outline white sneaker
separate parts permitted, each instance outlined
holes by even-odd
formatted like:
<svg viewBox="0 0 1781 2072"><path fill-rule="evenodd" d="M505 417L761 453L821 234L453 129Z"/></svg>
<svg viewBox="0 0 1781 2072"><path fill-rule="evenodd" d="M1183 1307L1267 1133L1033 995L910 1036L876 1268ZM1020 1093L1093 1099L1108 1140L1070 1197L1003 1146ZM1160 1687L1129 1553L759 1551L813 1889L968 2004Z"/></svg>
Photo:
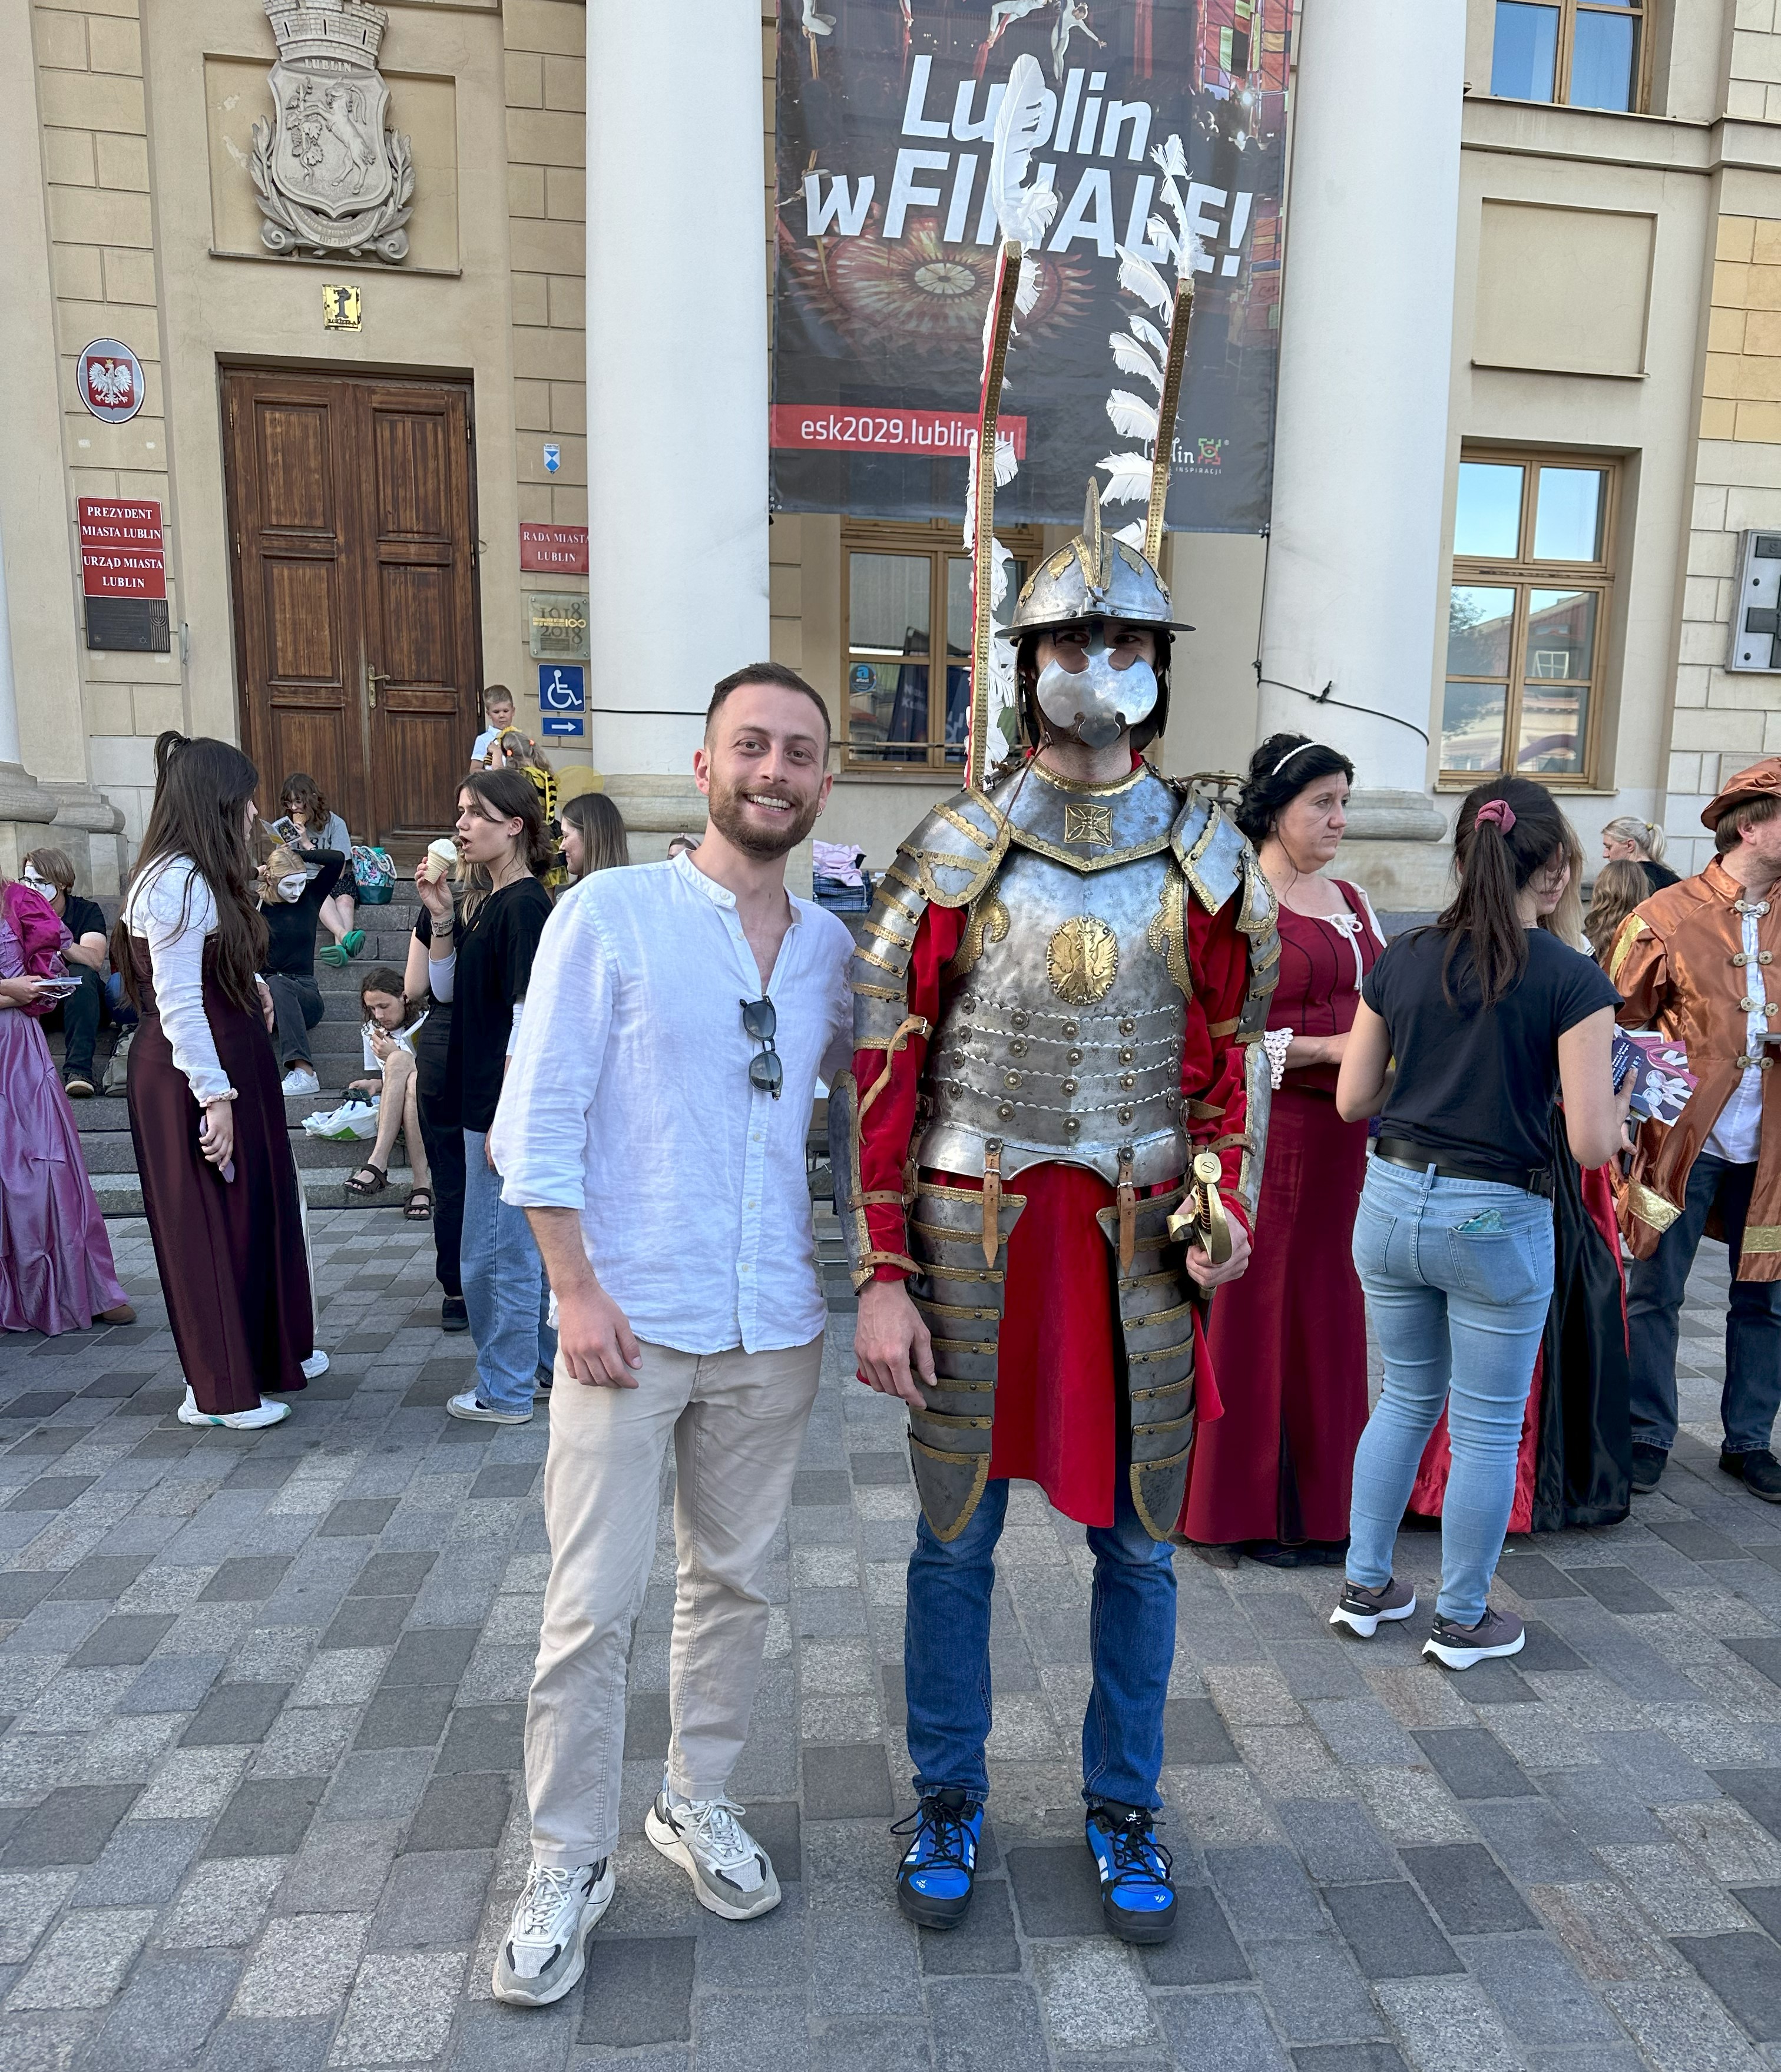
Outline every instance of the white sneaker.
<svg viewBox="0 0 1781 2072"><path fill-rule="evenodd" d="M294 1067L286 1074L282 1083L282 1092L286 1096L303 1096L318 1093L320 1090L319 1080L313 1069L306 1067Z"/></svg>
<svg viewBox="0 0 1781 2072"><path fill-rule="evenodd" d="M533 1413L529 1407L522 1412L504 1409L483 1404L473 1387L469 1390L449 1398L445 1406L449 1414L458 1419L501 1424L516 1424L529 1422Z"/></svg>
<svg viewBox="0 0 1781 2072"><path fill-rule="evenodd" d="M782 1896L770 1858L735 1817L746 1809L724 1798L705 1800L671 1799L665 1779L645 1819L645 1836L663 1855L689 1871L700 1905L730 1921L751 1919L779 1906Z"/></svg>
<svg viewBox="0 0 1781 2072"><path fill-rule="evenodd" d="M524 2006L546 2006L566 1995L583 1975L586 1937L611 1904L616 1883L609 1859L596 1864L570 1868L533 1866L512 1917L508 1934L497 1951L492 1980L494 1996L504 2003Z"/></svg>
<svg viewBox="0 0 1781 2072"><path fill-rule="evenodd" d="M330 1366L329 1355L324 1350L317 1348L310 1357L301 1363L302 1371L306 1380L313 1380L328 1372Z"/></svg>
<svg viewBox="0 0 1781 2072"><path fill-rule="evenodd" d="M256 1430L278 1424L290 1415L290 1405L286 1402L263 1401L253 1408L238 1412L212 1415L201 1411L188 1383L184 1399L176 1413L179 1420L191 1426L216 1426L240 1430Z"/></svg>

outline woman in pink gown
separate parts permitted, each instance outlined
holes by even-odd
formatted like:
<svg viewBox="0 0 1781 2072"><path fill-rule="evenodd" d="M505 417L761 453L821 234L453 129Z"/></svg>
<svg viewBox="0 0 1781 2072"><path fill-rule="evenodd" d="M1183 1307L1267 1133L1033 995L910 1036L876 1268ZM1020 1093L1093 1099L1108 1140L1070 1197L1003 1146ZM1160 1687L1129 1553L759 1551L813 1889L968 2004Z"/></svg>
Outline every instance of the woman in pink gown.
<svg viewBox="0 0 1781 2072"><path fill-rule="evenodd" d="M1211 1308L1208 1347L1224 1414L1195 1433L1185 1527L1188 1539L1282 1565L1339 1560L1347 1541L1352 1456L1368 1413L1364 1308L1350 1244L1364 1170L1367 1125L1341 1121L1333 1100L1338 1069L1364 976L1385 944L1364 891L1322 874L1340 844L1352 767L1343 755L1302 735L1277 734L1257 750L1236 815L1280 900L1281 963L1265 1038L1276 1080L1252 1256L1245 1275L1218 1291Z"/></svg>
<svg viewBox="0 0 1781 2072"><path fill-rule="evenodd" d="M27 886L0 879L0 1108L6 1120L0 1135L0 1329L57 1334L88 1328L94 1321L127 1324L134 1315L117 1279L109 1244L84 1161L72 1113L36 1017L56 1004L44 980L60 972L59 948L68 935L49 903Z"/></svg>

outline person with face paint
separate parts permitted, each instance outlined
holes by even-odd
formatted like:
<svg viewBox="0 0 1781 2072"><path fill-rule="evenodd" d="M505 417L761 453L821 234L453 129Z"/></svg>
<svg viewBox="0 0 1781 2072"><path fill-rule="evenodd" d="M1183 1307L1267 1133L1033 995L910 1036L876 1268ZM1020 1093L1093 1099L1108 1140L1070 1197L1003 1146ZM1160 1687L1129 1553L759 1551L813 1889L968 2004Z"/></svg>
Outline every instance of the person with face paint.
<svg viewBox="0 0 1781 2072"><path fill-rule="evenodd" d="M1218 1414L1201 1326L1210 1291L1244 1272L1261 1181L1271 1082L1261 1038L1278 957L1275 898L1251 846L1214 798L1162 778L1142 755L1167 718L1173 606L1158 570L1134 548L1104 533L1092 485L1082 533L1028 579L1011 620L1022 746L917 827L884 877L853 958L854 1064L831 1092L832 1163L859 1306L855 1349L862 1381L907 1402L921 1516L908 1575L904 1664L917 1808L897 1885L902 1911L928 1926L952 1926L968 1908L988 1782L993 1562L1014 1478L1037 1481L1052 1504L1085 1526L1092 1556L1093 1685L1082 1735L1086 1829L1110 1930L1134 1942L1166 1940L1176 1916L1168 1852L1154 1834L1175 1620L1174 1570L1195 1420Z"/></svg>
<svg viewBox="0 0 1781 2072"><path fill-rule="evenodd" d="M308 1031L324 1018L324 1003L315 976L317 930L323 908L346 867L347 857L338 851L315 848L305 857L283 846L274 849L260 870L260 898L267 930L268 946L261 974L271 993L274 1012L274 1035L286 1096L318 1092L320 1083L311 1063Z"/></svg>

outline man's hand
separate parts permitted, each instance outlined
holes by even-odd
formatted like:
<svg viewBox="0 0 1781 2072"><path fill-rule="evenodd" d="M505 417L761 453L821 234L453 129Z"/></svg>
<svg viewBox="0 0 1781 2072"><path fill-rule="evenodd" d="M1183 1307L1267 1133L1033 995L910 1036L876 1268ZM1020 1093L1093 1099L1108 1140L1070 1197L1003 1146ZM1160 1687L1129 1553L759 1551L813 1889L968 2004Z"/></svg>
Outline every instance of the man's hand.
<svg viewBox="0 0 1781 2072"><path fill-rule="evenodd" d="M917 1408L923 1405L911 1371L930 1387L936 1385L931 1335L902 1281L872 1281L861 1292L855 1336L855 1351L860 1379L875 1391L899 1397Z"/></svg>
<svg viewBox="0 0 1781 2072"><path fill-rule="evenodd" d="M1229 1218L1232 1248L1228 1260L1215 1266L1204 1250L1197 1244L1189 1248L1186 1255L1187 1271L1199 1287L1207 1291L1240 1277L1249 1263L1252 1248L1249 1236L1234 1215Z"/></svg>
<svg viewBox="0 0 1781 2072"><path fill-rule="evenodd" d="M622 1310L591 1276L566 1293L557 1292L559 1353L572 1376L586 1385L633 1388L639 1385L633 1370L642 1367L642 1353Z"/></svg>

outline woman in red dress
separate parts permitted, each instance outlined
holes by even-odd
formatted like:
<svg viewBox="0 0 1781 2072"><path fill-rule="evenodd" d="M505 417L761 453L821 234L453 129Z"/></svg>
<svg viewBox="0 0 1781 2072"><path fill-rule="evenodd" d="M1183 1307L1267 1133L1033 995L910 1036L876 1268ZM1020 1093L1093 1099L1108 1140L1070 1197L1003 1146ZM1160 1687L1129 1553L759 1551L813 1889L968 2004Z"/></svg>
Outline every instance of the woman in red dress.
<svg viewBox="0 0 1781 2072"><path fill-rule="evenodd" d="M1252 1262L1244 1278L1218 1290L1212 1308L1208 1342L1224 1415L1197 1430L1185 1522L1188 1539L1282 1565L1339 1561L1346 1545L1352 1457L1368 1415L1364 1308L1349 1248L1364 1170L1367 1125L1341 1122L1333 1101L1338 1071L1364 976L1385 944L1364 892L1320 874L1335 857L1354 769L1345 756L1302 735L1280 734L1256 750L1236 816L1280 901L1281 968L1265 1038L1276 1087Z"/></svg>

